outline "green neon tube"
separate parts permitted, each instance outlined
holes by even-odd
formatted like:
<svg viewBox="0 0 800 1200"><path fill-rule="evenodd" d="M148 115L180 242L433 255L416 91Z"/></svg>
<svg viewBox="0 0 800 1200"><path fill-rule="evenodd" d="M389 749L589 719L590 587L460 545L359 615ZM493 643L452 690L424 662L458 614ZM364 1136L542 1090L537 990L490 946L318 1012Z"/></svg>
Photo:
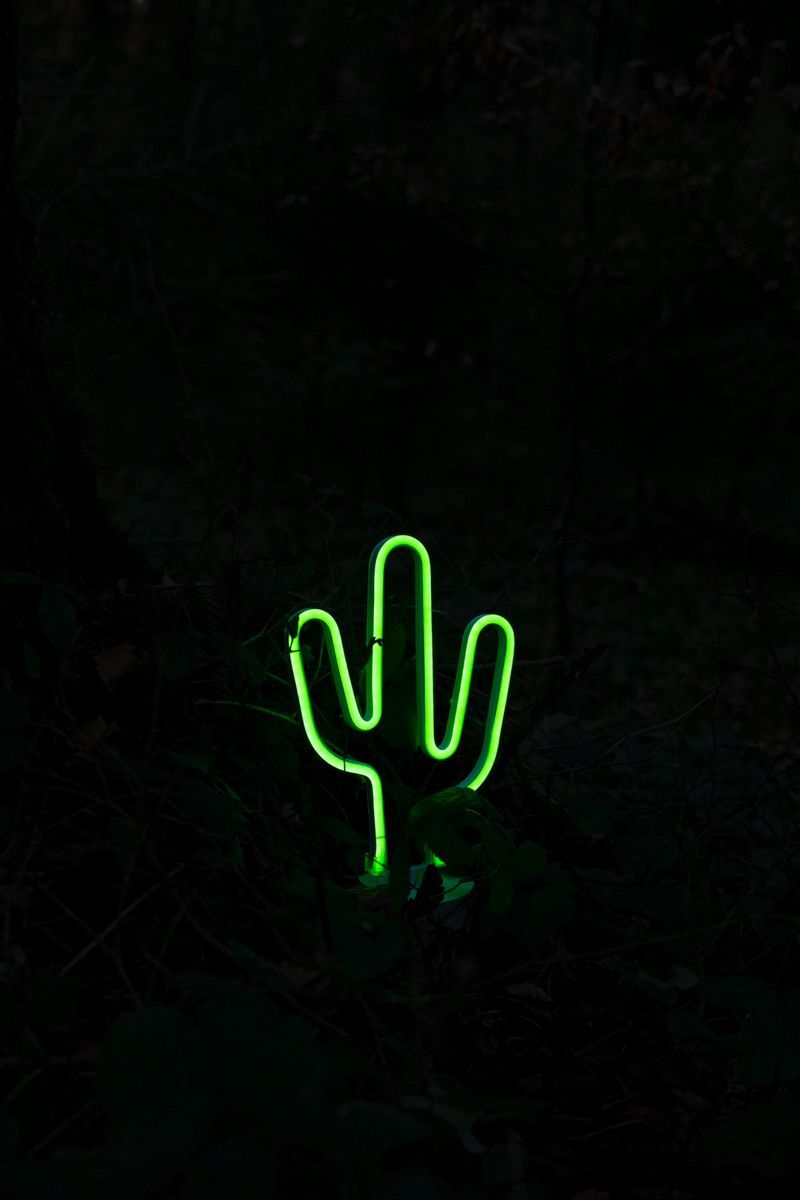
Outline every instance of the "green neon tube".
<svg viewBox="0 0 800 1200"><path fill-rule="evenodd" d="M353 730L364 732L375 728L381 720L383 695L384 574L389 553L403 547L415 554L417 735L420 746L431 759L444 760L455 754L461 740L478 640L482 631L493 626L498 629L498 644L484 738L476 764L458 786L476 789L486 781L496 760L512 671L515 640L511 624L501 616L489 613L471 619L464 632L443 742L436 742L435 731L431 568L429 556L420 540L403 534L386 538L373 549L369 567L366 643L369 655L366 672L367 692L363 715L356 698L338 623L327 611L315 607L297 610L286 625L287 645L302 723L311 746L327 764L365 779L371 787L370 826L370 851L366 858L366 871L377 875L388 869L388 852L381 779L373 767L331 749L322 739L316 724L301 649L301 630L313 621L320 621L343 718ZM433 856L435 866L444 866L443 861Z"/></svg>

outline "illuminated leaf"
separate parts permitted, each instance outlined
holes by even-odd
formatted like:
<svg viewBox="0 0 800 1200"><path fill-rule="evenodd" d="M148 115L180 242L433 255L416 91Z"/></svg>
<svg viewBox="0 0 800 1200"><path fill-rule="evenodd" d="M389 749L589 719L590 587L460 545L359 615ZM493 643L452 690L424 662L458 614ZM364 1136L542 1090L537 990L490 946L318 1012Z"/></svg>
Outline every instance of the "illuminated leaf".
<svg viewBox="0 0 800 1200"><path fill-rule="evenodd" d="M515 861L518 872L524 876L534 876L542 874L547 867L548 857L544 848L534 841L526 840L517 846L515 854Z"/></svg>
<svg viewBox="0 0 800 1200"><path fill-rule="evenodd" d="M474 821L474 825L477 829L489 857L494 863L505 864L511 861L514 856L514 846L509 836L501 826L492 821L482 819L478 817Z"/></svg>
<svg viewBox="0 0 800 1200"><path fill-rule="evenodd" d="M425 820L421 831L434 854L445 861L451 873L460 874L466 873L475 863L480 853L480 847L469 847L451 823L444 816L432 811Z"/></svg>
<svg viewBox="0 0 800 1200"><path fill-rule="evenodd" d="M463 787L453 787L424 797L415 803L409 814L409 828L420 828L431 814L436 814L442 816L463 813L471 806L476 805L476 793L470 789Z"/></svg>

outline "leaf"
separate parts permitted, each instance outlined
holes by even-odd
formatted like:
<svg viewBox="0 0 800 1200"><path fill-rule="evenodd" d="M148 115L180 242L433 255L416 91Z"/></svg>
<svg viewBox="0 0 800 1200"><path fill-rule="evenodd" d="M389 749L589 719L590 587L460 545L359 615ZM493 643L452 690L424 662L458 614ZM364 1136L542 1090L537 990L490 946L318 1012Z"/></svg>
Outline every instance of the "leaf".
<svg viewBox="0 0 800 1200"><path fill-rule="evenodd" d="M30 721L31 709L30 701L27 696L11 693L0 695L0 729L18 732L24 730Z"/></svg>
<svg viewBox="0 0 800 1200"><path fill-rule="evenodd" d="M376 1200L446 1200L451 1193L445 1183L431 1171L424 1167L411 1167L396 1171L388 1172L384 1175L381 1188L376 1196Z"/></svg>
<svg viewBox="0 0 800 1200"><path fill-rule="evenodd" d="M29 745L28 739L24 735L0 731L0 773L12 770L22 761L28 751Z"/></svg>
<svg viewBox="0 0 800 1200"><path fill-rule="evenodd" d="M468 846L457 830L463 827L470 827L478 830L482 840L489 843L494 853L504 859L511 856L512 848L499 824L499 816L477 791L463 787L453 787L422 798L413 805L408 816L408 826L447 867L454 874L464 874L471 870L480 857L481 845Z"/></svg>
<svg viewBox="0 0 800 1200"><path fill-rule="evenodd" d="M507 869L501 866L496 869L492 875L487 909L490 914L499 914L507 909L512 900L514 892L514 881L513 874Z"/></svg>
<svg viewBox="0 0 800 1200"><path fill-rule="evenodd" d="M352 827L340 819L332 816L321 820L320 825L334 840L356 847L363 848L365 844L365 837Z"/></svg>
<svg viewBox="0 0 800 1200"><path fill-rule="evenodd" d="M800 1012L793 1010L778 1012L766 1009L754 1014L742 1037L742 1080L747 1085L757 1087L770 1085L776 1080L784 1082L794 1082L800 1080Z"/></svg>
<svg viewBox="0 0 800 1200"><path fill-rule="evenodd" d="M224 1197L239 1200L271 1200L274 1196L274 1180L275 1172L273 1156L268 1150L245 1137L233 1136L211 1145L192 1163L180 1193L180 1200L220 1200Z"/></svg>
<svg viewBox="0 0 800 1200"><path fill-rule="evenodd" d="M171 971L162 964L158 964L169 976L171 982L182 995L194 1001L206 999L217 991L226 989L231 985L225 980L201 971L176 973ZM151 957L150 961L154 963L157 961Z"/></svg>
<svg viewBox="0 0 800 1200"><path fill-rule="evenodd" d="M0 1161L4 1162L14 1157L18 1145L20 1134L20 1127L18 1122L11 1114L5 1104L0 1107Z"/></svg>
<svg viewBox="0 0 800 1200"><path fill-rule="evenodd" d="M221 1103L234 1112L263 1122L271 1139L298 1141L321 1134L331 1123L328 1096L334 1082L333 1071L323 1045L317 1040L314 1029L300 1017L284 1013L266 997L253 989L226 985L209 990L199 1016L197 1032L215 1094Z"/></svg>
<svg viewBox="0 0 800 1200"><path fill-rule="evenodd" d="M101 1103L113 1122L120 1124L163 1097L184 1097L195 1090L198 1084L199 1047L194 1032L185 1017L175 1009L154 1005L149 1005L117 1017L112 1024L105 1040L98 1065L97 1084Z"/></svg>
<svg viewBox="0 0 800 1200"><path fill-rule="evenodd" d="M136 661L135 649L133 643L125 642L99 652L94 657L95 668L99 677L105 686L109 686L130 671Z"/></svg>
<svg viewBox="0 0 800 1200"><path fill-rule="evenodd" d="M81 745L88 749L92 749L100 745L110 732L112 728L101 714L97 715L82 723L77 731L77 738Z"/></svg>
<svg viewBox="0 0 800 1200"><path fill-rule="evenodd" d="M230 840L238 837L244 818L244 814L239 803L230 796L215 789L202 779L187 778L180 781L181 809L196 826L212 836Z"/></svg>
<svg viewBox="0 0 800 1200"><path fill-rule="evenodd" d="M229 937L226 944L254 980L268 985L275 990L282 991L290 991L294 986L293 982L280 970L260 957L246 946Z"/></svg>
<svg viewBox="0 0 800 1200"><path fill-rule="evenodd" d="M23 642L23 663L24 669L28 677L33 680L39 680L41 676L41 661L38 653L33 645L27 640Z"/></svg>
<svg viewBox="0 0 800 1200"><path fill-rule="evenodd" d="M468 847L456 829L452 827L445 818L435 813L431 813L424 822L420 831L425 841L434 854L443 861L450 873L457 874L467 873L473 866L480 854L480 847Z"/></svg>
<svg viewBox="0 0 800 1200"><path fill-rule="evenodd" d="M220 1107L211 1086L201 1042L186 1017L176 1010L153 1004L115 1018L106 1038L98 1065L97 1084L101 1102L112 1123L112 1135L108 1144L82 1162L82 1172L88 1176L79 1194L100 1197L111 1194L133 1198L159 1191L202 1144Z"/></svg>
<svg viewBox="0 0 800 1200"><path fill-rule="evenodd" d="M571 895L573 880L568 872L551 868L551 874L542 878L535 890L519 892L515 895L508 909L494 919L493 925L508 932L528 948L535 948L571 918L575 910L575 905Z"/></svg>
<svg viewBox="0 0 800 1200"><path fill-rule="evenodd" d="M411 868L411 891L413 895L414 912L423 915L431 913L436 910L445 897L445 892L443 878L439 870L432 863L424 863Z"/></svg>
<svg viewBox="0 0 800 1200"><path fill-rule="evenodd" d="M481 1154L486 1146L474 1135L473 1126L481 1114L477 1111L466 1111L457 1105L448 1104L428 1096L408 1095L401 1097L400 1102L404 1108L430 1112L434 1116L450 1125L459 1135L463 1147L469 1154Z"/></svg>
<svg viewBox="0 0 800 1200"><path fill-rule="evenodd" d="M734 1046L738 1040L737 1035L720 1035L715 1032L710 1025L695 1013L683 1010L678 1010L668 1013L668 1028L673 1046L677 1049L683 1049L692 1039L696 1039L703 1043L723 1046Z"/></svg>
<svg viewBox="0 0 800 1200"><path fill-rule="evenodd" d="M666 982L671 986L680 991L688 991L694 989L698 982L698 976L694 971L679 963L674 963L669 970L669 977Z"/></svg>
<svg viewBox="0 0 800 1200"><path fill-rule="evenodd" d="M723 1119L699 1143L699 1154L709 1164L727 1171L736 1166L747 1166L765 1179L787 1179L800 1169L800 1098L795 1094L786 1094L747 1108Z"/></svg>
<svg viewBox="0 0 800 1200"><path fill-rule="evenodd" d="M160 1195L178 1172L183 1171L205 1142L218 1111L217 1104L211 1096L203 1092L188 1091L149 1099L146 1105L134 1112L129 1112L123 1124L113 1131L110 1140L90 1159L93 1189L87 1194L101 1200L107 1195L135 1200L145 1196ZM85 1197L87 1189L82 1188L79 1194Z"/></svg>
<svg viewBox="0 0 800 1200"><path fill-rule="evenodd" d="M527 1169L527 1154L522 1146L515 1142L499 1142L486 1148L482 1157L481 1168L482 1181L489 1187L508 1187L524 1177Z"/></svg>
<svg viewBox="0 0 800 1200"><path fill-rule="evenodd" d="M71 601L59 587L45 586L39 600L38 613L40 625L44 634L58 658L63 661L68 657L77 638L78 628L76 609Z"/></svg>
<svg viewBox="0 0 800 1200"><path fill-rule="evenodd" d="M175 762L189 770L193 770L203 774L208 774L211 766L212 758L210 753L201 752L194 754L184 754L172 751L168 751L166 755Z"/></svg>
<svg viewBox="0 0 800 1200"><path fill-rule="evenodd" d="M472 822L478 830L488 856L494 863L507 864L514 858L514 846L509 836L503 828L492 821L478 817Z"/></svg>
<svg viewBox="0 0 800 1200"><path fill-rule="evenodd" d="M336 1137L337 1149L352 1156L378 1156L399 1147L414 1144L431 1136L434 1130L430 1124L385 1103L361 1100L356 1100L342 1105L337 1116Z"/></svg>
<svg viewBox="0 0 800 1200"><path fill-rule="evenodd" d="M199 647L195 639L184 632L175 631L156 635L153 639L152 645L165 679L171 682L177 682L187 677L201 657Z"/></svg>
<svg viewBox="0 0 800 1200"><path fill-rule="evenodd" d="M671 1005L677 1002L678 994L676 990L669 981L663 981L643 969L636 971L630 970L620 964L618 969L621 977L660 1003L667 1005Z"/></svg>
<svg viewBox="0 0 800 1200"><path fill-rule="evenodd" d="M29 584L30 587L40 587L43 582L38 575L31 575L31 571L0 571L0 583L16 583Z"/></svg>
<svg viewBox="0 0 800 1200"><path fill-rule="evenodd" d="M375 919L376 914L371 914L368 920L359 919L359 913L346 918L334 930L334 948L343 974L351 979L372 979L382 974L395 963L407 944L407 933L396 921L379 920ZM406 874L404 901L408 891L408 874Z"/></svg>
<svg viewBox="0 0 800 1200"><path fill-rule="evenodd" d="M383 1082L384 1077L381 1066L351 1042L341 1039L333 1038L326 1041L326 1050L332 1062L338 1078L356 1079L359 1083L369 1080L379 1083Z"/></svg>
<svg viewBox="0 0 800 1200"><path fill-rule="evenodd" d="M420 827L425 820L433 813L439 815L443 814L454 815L480 803L477 793L471 789L462 787L453 787L424 797L414 804L409 814L409 827L413 829Z"/></svg>
<svg viewBox="0 0 800 1200"><path fill-rule="evenodd" d="M631 913L642 914L658 921L671 928L675 925L684 910L684 886L677 882L638 887L628 885L620 886L620 875L598 868L578 868L578 874L584 878L599 881L585 884L584 897L590 906Z"/></svg>
<svg viewBox="0 0 800 1200"><path fill-rule="evenodd" d="M705 977L698 980L697 987L698 998L719 1007L747 1010L774 1010L777 1005L777 996L760 977Z"/></svg>
<svg viewBox="0 0 800 1200"><path fill-rule="evenodd" d="M548 857L545 849L540 845L529 839L518 844L515 855L515 863L517 871L523 876L537 876L542 874L548 865Z"/></svg>
<svg viewBox="0 0 800 1200"><path fill-rule="evenodd" d="M0 696L0 773L12 770L23 760L29 749L29 740L24 731L30 719L30 700L25 696L10 693Z"/></svg>
<svg viewBox="0 0 800 1200"><path fill-rule="evenodd" d="M467 911L466 906L456 903L472 893L474 886L474 880L465 880L457 876L449 876L443 873L442 878L444 890L444 898L443 905L433 913L434 918L449 927L456 929L462 928L466 918Z"/></svg>
<svg viewBox="0 0 800 1200"><path fill-rule="evenodd" d="M57 1152L52 1161L24 1161L11 1163L0 1170L0 1193L8 1200L50 1200L72 1200L76 1193L70 1186L70 1173L63 1160L64 1152Z"/></svg>
<svg viewBox="0 0 800 1200"><path fill-rule="evenodd" d="M17 585L42 585L43 582L41 578L29 572L8 570L0 572L0 584Z"/></svg>

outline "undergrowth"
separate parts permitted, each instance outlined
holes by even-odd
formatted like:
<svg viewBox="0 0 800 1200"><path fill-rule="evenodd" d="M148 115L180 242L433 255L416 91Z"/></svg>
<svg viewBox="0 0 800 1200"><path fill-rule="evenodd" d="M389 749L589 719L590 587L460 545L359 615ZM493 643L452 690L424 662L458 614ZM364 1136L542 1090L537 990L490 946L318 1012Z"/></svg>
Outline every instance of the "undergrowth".
<svg viewBox="0 0 800 1200"><path fill-rule="evenodd" d="M340 617L349 648L361 644L368 543L326 576L312 546L234 562L209 579L171 577L96 593L10 571L2 579L7 646L0 703L3 804L2 1116L3 1194L12 1197L340 1197L344 1200L489 1197L788 1195L800 1166L800 982L793 962L798 920L794 652L798 616L785 589L752 591L690 569L621 568L575 553L569 574L583 633L575 654L546 657L547 593L538 586L548 550L472 572L466 585L433 547L438 719L450 688L463 612L479 602L506 615L517 628L517 660L498 764L481 793L450 791L455 767L428 768L407 742L407 637L393 676L402 700L389 709L379 756L389 787L394 856L388 887L363 880L367 803L359 783L317 761L300 727L283 638L284 620L301 603L322 604ZM452 899L435 867L410 875L432 837L453 876L474 882L468 894ZM409 629L410 579L399 571L389 586L395 628ZM317 648L318 686L324 699L328 664ZM480 737L481 682L471 723ZM443 791L448 803L419 803Z"/></svg>

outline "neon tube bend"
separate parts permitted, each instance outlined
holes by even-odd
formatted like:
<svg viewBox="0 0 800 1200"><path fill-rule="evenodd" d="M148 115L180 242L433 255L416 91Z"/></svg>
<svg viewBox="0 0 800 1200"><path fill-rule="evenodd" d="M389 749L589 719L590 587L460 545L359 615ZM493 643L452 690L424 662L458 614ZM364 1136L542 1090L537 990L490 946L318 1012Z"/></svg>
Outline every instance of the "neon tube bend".
<svg viewBox="0 0 800 1200"><path fill-rule="evenodd" d="M302 722L311 746L327 764L365 779L371 787L370 839L371 851L366 858L366 871L380 875L388 866L382 783L376 770L370 765L337 753L325 744L315 722L300 642L303 628L313 621L320 621L344 720L353 729L364 733L378 726L382 715L383 681L384 576L387 558L395 549L406 548L415 554L417 735L421 748L434 760L445 760L455 753L462 738L469 690L479 636L484 629L495 625L499 635L485 735L477 763L458 786L477 789L488 777L496 760L513 664L515 640L511 623L497 614L485 614L471 619L464 632L445 732L441 745L435 739L431 564L428 553L420 540L408 535L395 535L380 542L372 552L369 566L367 628L367 693L363 715L357 702L338 623L327 611L315 607L298 610L286 624L287 643ZM444 866L441 860L433 858L437 866Z"/></svg>

